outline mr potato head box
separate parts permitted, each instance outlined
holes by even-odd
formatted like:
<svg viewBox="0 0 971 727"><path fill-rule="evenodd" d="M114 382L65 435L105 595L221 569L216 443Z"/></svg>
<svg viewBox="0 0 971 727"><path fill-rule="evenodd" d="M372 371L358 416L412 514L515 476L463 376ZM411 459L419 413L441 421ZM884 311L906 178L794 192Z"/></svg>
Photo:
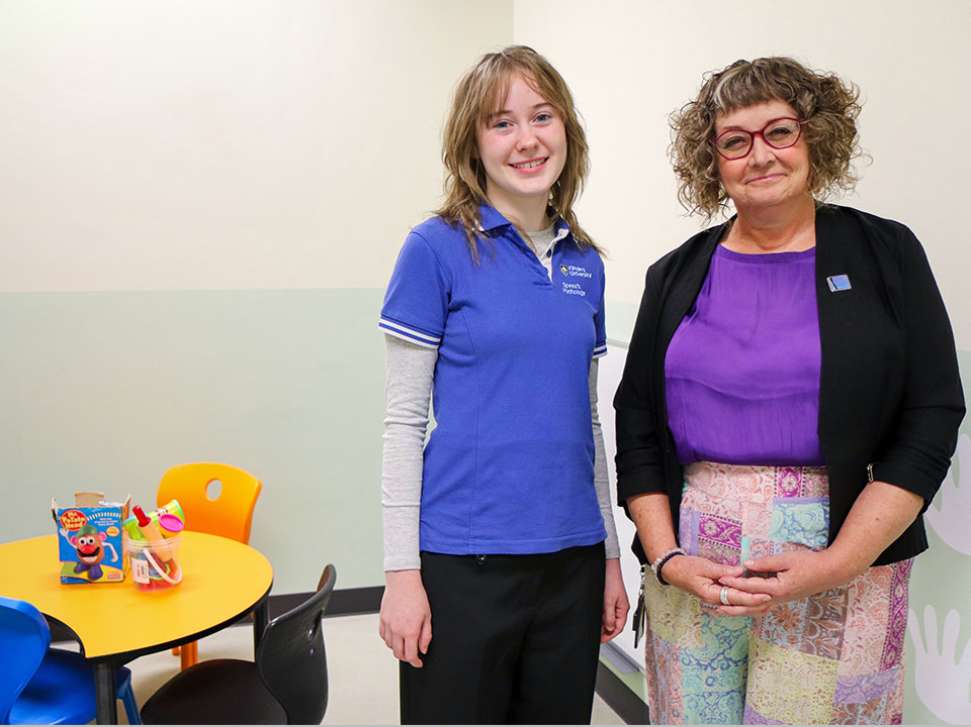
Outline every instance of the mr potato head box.
<svg viewBox="0 0 971 727"><path fill-rule="evenodd" d="M71 507L61 507L52 499L51 507L58 538L59 559L61 563L60 581L64 584L120 582L125 579L123 531L120 523L128 517L130 496L122 503L105 502L103 493L93 492L76 492L75 505Z"/></svg>

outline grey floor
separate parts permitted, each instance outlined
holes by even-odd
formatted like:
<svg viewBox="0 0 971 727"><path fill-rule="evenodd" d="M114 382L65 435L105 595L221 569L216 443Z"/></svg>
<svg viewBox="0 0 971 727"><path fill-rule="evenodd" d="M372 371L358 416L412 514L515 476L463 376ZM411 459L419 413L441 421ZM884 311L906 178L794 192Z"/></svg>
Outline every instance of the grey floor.
<svg viewBox="0 0 971 727"><path fill-rule="evenodd" d="M377 635L377 614L324 619L324 626L330 681L330 697L324 724L398 724L397 663ZM127 665L133 670L133 684L137 701L141 704L162 684L176 673L179 667L179 658L167 651L142 657ZM199 645L200 658L233 658L252 659L252 630L244 627L228 628L203 640ZM594 707L592 724L623 724L622 720L597 696ZM124 712L119 702L119 720L124 721Z"/></svg>

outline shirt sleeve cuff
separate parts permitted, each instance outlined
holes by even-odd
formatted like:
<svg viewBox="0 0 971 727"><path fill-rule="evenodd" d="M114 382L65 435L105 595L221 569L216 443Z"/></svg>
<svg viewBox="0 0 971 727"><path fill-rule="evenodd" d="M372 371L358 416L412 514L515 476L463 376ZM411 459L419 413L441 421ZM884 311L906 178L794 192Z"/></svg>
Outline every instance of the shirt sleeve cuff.
<svg viewBox="0 0 971 727"><path fill-rule="evenodd" d="M382 317L378 322L378 326L387 334L410 342L414 344L428 348L437 349L441 342L441 338L419 330Z"/></svg>

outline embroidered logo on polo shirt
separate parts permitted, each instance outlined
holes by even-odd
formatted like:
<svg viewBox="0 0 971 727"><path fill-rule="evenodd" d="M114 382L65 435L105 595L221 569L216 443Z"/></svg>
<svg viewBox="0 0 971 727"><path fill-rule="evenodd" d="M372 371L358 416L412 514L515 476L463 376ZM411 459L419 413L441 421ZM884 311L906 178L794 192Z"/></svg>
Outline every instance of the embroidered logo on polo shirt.
<svg viewBox="0 0 971 727"><path fill-rule="evenodd" d="M592 274L587 271L584 267L572 265L561 265L561 271L564 276L575 277L580 277L589 279L592 278Z"/></svg>
<svg viewBox="0 0 971 727"><path fill-rule="evenodd" d="M584 266L561 264L559 268L561 275L566 278L573 278L592 279L592 275ZM584 297L588 294L579 282L572 282L562 281L562 292L569 295Z"/></svg>

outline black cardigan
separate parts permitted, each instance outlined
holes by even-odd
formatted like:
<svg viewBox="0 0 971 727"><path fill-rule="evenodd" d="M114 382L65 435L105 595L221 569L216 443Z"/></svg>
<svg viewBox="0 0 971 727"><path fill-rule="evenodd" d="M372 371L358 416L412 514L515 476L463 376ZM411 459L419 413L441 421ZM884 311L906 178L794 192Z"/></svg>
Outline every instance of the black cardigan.
<svg viewBox="0 0 971 727"><path fill-rule="evenodd" d="M821 370L818 432L830 483L830 544L861 491L871 479L887 482L921 495L927 508L947 472L965 409L952 330L941 297L920 243L906 226L846 207L825 205L816 214L816 291L821 343ZM664 373L665 352L678 326L693 304L707 273L713 252L727 229L728 222L697 234L650 267L621 382L613 402L616 410L618 501L626 509L626 499L644 492L668 492L676 532L684 477L667 424ZM922 516L875 560L876 566L910 558L928 547ZM848 275L851 289L830 292L828 276ZM637 537L632 548L642 562L646 559Z"/></svg>

